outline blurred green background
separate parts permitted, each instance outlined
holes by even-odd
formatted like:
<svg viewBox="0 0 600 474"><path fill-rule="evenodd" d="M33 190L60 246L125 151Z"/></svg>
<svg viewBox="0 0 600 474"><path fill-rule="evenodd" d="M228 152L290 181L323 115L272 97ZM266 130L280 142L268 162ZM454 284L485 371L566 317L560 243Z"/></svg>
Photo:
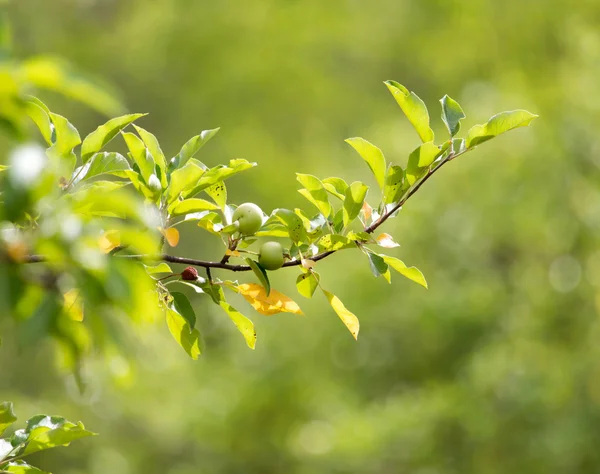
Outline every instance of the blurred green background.
<svg viewBox="0 0 600 474"><path fill-rule="evenodd" d="M366 258L347 250L319 264L324 281L362 321L358 344L352 339L322 295L306 301L294 292L295 271L278 272L275 287L299 301L307 316L253 316L260 339L252 353L220 309L200 298L194 299L207 347L200 361L194 363L172 340L165 325L132 329L127 354L88 362L89 391L79 396L73 381L56 371L51 345L20 353L6 339L0 351L0 398L14 401L20 419L41 411L80 420L101 435L31 460L46 470L64 474L321 473L600 473L600 203L600 4L595 0L561 1L321 0L203 1L181 0L18 0L8 6L15 31L17 55L55 54L116 85L130 110L151 113L140 124L158 135L164 150L173 155L185 140L206 128L223 128L200 155L211 166L240 156L260 165L229 183L231 202L255 201L268 213L274 208L305 206L295 183L295 172L364 180L368 169L343 138L361 136L381 147L389 160L402 164L419 140L381 81L394 78L416 92L428 103L436 132L443 136L438 99L447 93L460 102L467 114L464 130L500 111L523 107L541 116L531 128L514 131L445 166L385 228L403 245L392 253L425 272L429 291L397 276L391 286L371 276ZM106 118L77 104L46 93L40 97L87 134ZM190 225L174 254L213 259L219 249L207 234Z"/></svg>

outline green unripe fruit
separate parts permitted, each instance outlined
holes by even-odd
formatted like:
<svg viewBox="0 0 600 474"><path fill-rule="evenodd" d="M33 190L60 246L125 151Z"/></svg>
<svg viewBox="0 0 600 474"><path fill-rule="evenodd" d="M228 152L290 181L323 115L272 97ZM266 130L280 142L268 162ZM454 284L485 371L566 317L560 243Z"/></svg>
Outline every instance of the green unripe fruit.
<svg viewBox="0 0 600 474"><path fill-rule="evenodd" d="M239 223L239 232L243 235L253 235L262 227L263 217L263 212L258 206L252 203L243 203L233 212L232 221Z"/></svg>
<svg viewBox="0 0 600 474"><path fill-rule="evenodd" d="M275 270L280 268L283 266L284 262L283 248L279 242L270 241L263 244L260 249L258 262L261 266L267 270Z"/></svg>

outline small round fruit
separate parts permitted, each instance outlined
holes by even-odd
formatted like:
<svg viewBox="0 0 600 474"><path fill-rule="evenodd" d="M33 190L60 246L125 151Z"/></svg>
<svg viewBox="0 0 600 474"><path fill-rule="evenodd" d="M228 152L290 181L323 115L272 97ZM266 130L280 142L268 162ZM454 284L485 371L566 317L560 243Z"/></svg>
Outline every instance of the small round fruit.
<svg viewBox="0 0 600 474"><path fill-rule="evenodd" d="M261 266L267 270L274 270L278 269L282 267L284 262L283 248L279 242L270 241L263 244L260 249L258 261Z"/></svg>
<svg viewBox="0 0 600 474"><path fill-rule="evenodd" d="M233 212L232 221L239 223L239 230L242 235L253 235L261 228L263 220L263 213L259 206L252 203L243 203Z"/></svg>

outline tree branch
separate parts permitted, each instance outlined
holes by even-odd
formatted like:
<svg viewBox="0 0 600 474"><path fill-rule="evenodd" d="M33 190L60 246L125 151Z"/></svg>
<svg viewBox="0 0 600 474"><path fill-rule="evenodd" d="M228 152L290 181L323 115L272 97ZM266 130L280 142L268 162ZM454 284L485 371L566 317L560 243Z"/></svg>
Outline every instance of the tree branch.
<svg viewBox="0 0 600 474"><path fill-rule="evenodd" d="M218 262L200 260L183 257L179 257L166 254L126 255L115 254L126 247L119 246L109 253L116 258L123 258L140 260L161 261L194 266L206 268L208 271L212 268L227 270L235 272L240 272L251 271L251 267L247 265L228 264L229 256L224 256L222 260ZM439 169L446 163L460 155L461 154L451 154L436 167L429 170L419 183L408 192L405 197L398 202L392 209L383 214L374 222L363 230L371 234L404 205L409 198L414 195L427 180ZM28 255L21 259L18 263L41 263L46 261L45 257L41 255ZM336 250L328 250L308 259L316 262L325 258L337 252ZM292 267L301 265L301 260L294 260L283 263L283 267Z"/></svg>

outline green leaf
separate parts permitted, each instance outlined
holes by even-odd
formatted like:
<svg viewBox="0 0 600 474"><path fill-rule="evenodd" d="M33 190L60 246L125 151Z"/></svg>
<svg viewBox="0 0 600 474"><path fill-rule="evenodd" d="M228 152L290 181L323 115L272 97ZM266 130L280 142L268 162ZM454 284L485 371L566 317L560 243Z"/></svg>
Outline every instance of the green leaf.
<svg viewBox="0 0 600 474"><path fill-rule="evenodd" d="M5 429L17 420L17 418L14 413L13 406L13 402L2 402L0 405L0 436L5 430Z"/></svg>
<svg viewBox="0 0 600 474"><path fill-rule="evenodd" d="M382 255L381 256L387 265L407 278L417 283L426 288L428 287L425 278L421 272L415 267L408 267L400 260L396 258L388 256Z"/></svg>
<svg viewBox="0 0 600 474"><path fill-rule="evenodd" d="M290 238L290 233L288 227L284 224L280 222L272 222L264 224L258 232L256 232L255 236L260 237L275 237Z"/></svg>
<svg viewBox="0 0 600 474"><path fill-rule="evenodd" d="M287 229L291 240L296 243L306 241L307 238L303 223L300 217L299 217L292 211L285 209L277 209L273 213Z"/></svg>
<svg viewBox="0 0 600 474"><path fill-rule="evenodd" d="M84 163L88 161L94 154L98 152L107 144L122 130L128 125L146 114L131 114L111 119L103 125L99 126L96 130L88 135L83 141L81 149L81 158Z"/></svg>
<svg viewBox="0 0 600 474"><path fill-rule="evenodd" d="M260 264L251 258L247 258L246 261L262 285L265 289L266 296L270 296L271 287L267 272Z"/></svg>
<svg viewBox="0 0 600 474"><path fill-rule="evenodd" d="M196 198L192 198L181 201L175 201L171 209L170 214L173 216L183 215L197 212L207 210L216 210L220 208L218 206L206 200Z"/></svg>
<svg viewBox="0 0 600 474"><path fill-rule="evenodd" d="M185 143L177 156L173 158L173 168L179 168L186 164L188 160L194 156L199 150L221 129L217 128L215 129L202 131L200 135L195 136Z"/></svg>
<svg viewBox="0 0 600 474"><path fill-rule="evenodd" d="M385 186L383 190L383 198L382 200L383 204L388 204L397 202L402 196L409 186L408 182L405 178L405 173L401 166L390 165L387 170L385 182Z"/></svg>
<svg viewBox="0 0 600 474"><path fill-rule="evenodd" d="M320 211L323 215L327 217L331 214L332 208L329 202L327 192L324 187L322 182L314 176L310 175L297 173L297 179L306 189L299 190L300 193Z"/></svg>
<svg viewBox="0 0 600 474"><path fill-rule="evenodd" d="M352 248L356 248L356 243L352 240L347 237L341 235L333 234L328 234L321 237L317 243L318 246L324 250L328 251L331 250L335 251L345 249Z"/></svg>
<svg viewBox="0 0 600 474"><path fill-rule="evenodd" d="M191 197L204 190L236 174L256 166L256 163L251 163L244 159L235 159L230 161L229 166L222 165L206 170L206 171L199 180L196 186L189 190L185 191L184 197Z"/></svg>
<svg viewBox="0 0 600 474"><path fill-rule="evenodd" d="M254 349L256 341L256 334L254 326L251 320L246 317L225 301L221 301L219 304L225 311L243 336L249 348Z"/></svg>
<svg viewBox="0 0 600 474"><path fill-rule="evenodd" d="M442 112L441 117L451 136L454 137L459 132L461 124L460 125L460 120L466 117L460 105L453 99L446 94L440 101L442 108Z"/></svg>
<svg viewBox="0 0 600 474"><path fill-rule="evenodd" d="M345 197L345 193L348 187L348 185L343 179L335 177L326 178L322 181L325 188L328 192L343 201Z"/></svg>
<svg viewBox="0 0 600 474"><path fill-rule="evenodd" d="M374 145L360 137L356 137L344 140L354 148L368 165L375 177L380 188L383 189L385 183L386 161L382 151Z"/></svg>
<svg viewBox="0 0 600 474"><path fill-rule="evenodd" d="M121 172L131 169L127 160L125 157L118 153L112 152L103 152L95 154L86 164L76 169L73 174L74 177L73 182L74 184L82 180L88 179L103 174L108 174L120 176L127 176Z"/></svg>
<svg viewBox="0 0 600 474"><path fill-rule="evenodd" d="M475 125L469 131L466 138L466 147L471 148L491 139L503 133L519 127L529 126L532 121L539 116L524 110L514 110L497 114L490 118L488 122L482 125Z"/></svg>
<svg viewBox="0 0 600 474"><path fill-rule="evenodd" d="M38 128L47 144L50 146L52 145L52 138L53 134L52 130L53 126L50 117L48 108L38 99L32 96L28 96L24 106L26 114L31 118Z"/></svg>
<svg viewBox="0 0 600 474"><path fill-rule="evenodd" d="M466 150L466 140L461 138L454 138L452 141L452 152L454 155L458 155L464 153Z"/></svg>
<svg viewBox="0 0 600 474"><path fill-rule="evenodd" d="M49 449L60 446L67 446L73 441L81 438L95 435L95 433L86 430L81 422L75 424L60 417L52 417L44 415L39 415L28 420L26 431L28 434L26 446L22 454L27 455L43 450Z"/></svg>
<svg viewBox="0 0 600 474"><path fill-rule="evenodd" d="M161 183L162 189L166 188L168 184L167 179L167 166L166 159L157 139L153 134L134 124L133 126L139 135L161 171Z"/></svg>
<svg viewBox="0 0 600 474"><path fill-rule="evenodd" d="M218 182L204 190L208 196L212 198L217 205L222 209L224 209L226 205L227 201L227 189L224 183L222 182Z"/></svg>
<svg viewBox="0 0 600 474"><path fill-rule="evenodd" d="M172 269L171 268L167 263L163 262L161 263L153 266L145 265L144 266L148 275L153 276L159 274L169 274L173 273Z"/></svg>
<svg viewBox="0 0 600 474"><path fill-rule="evenodd" d="M155 173L155 165L154 160L148 149L146 147L141 139L135 134L127 132L122 132L122 135L130 152L131 157L137 165L144 180L148 185L151 176Z"/></svg>
<svg viewBox="0 0 600 474"><path fill-rule="evenodd" d="M379 255L369 251L365 251L366 254L369 260L370 267L371 271L375 277L378 277L385 274L388 270L388 265L383 258Z"/></svg>
<svg viewBox="0 0 600 474"><path fill-rule="evenodd" d="M423 142L429 142L434 140L434 133L430 126L430 121L427 108L423 101L413 92L408 90L407 88L395 81L387 80L385 83L411 124L413 125Z"/></svg>
<svg viewBox="0 0 600 474"><path fill-rule="evenodd" d="M322 290L331 306L355 339L356 340L358 336L359 330L359 321L357 317L351 312L347 309L338 297L331 293L323 289Z"/></svg>
<svg viewBox="0 0 600 474"><path fill-rule="evenodd" d="M170 184L166 191L167 202L172 203L181 194L188 189L193 188L205 172L205 170L197 160L191 159L184 166L174 171L171 175Z"/></svg>
<svg viewBox="0 0 600 474"><path fill-rule="evenodd" d="M368 188L367 186L360 182L356 181L350 185L346 191L343 207L343 223L344 227L354 220L359 214L367 194Z"/></svg>
<svg viewBox="0 0 600 474"><path fill-rule="evenodd" d="M48 150L49 156L56 156L68 160L68 173L72 172L76 164L76 157L72 150L81 143L81 140L78 132L74 126L64 117L50 112L49 116L54 126L54 130L55 140L53 145Z"/></svg>
<svg viewBox="0 0 600 474"><path fill-rule="evenodd" d="M167 324L170 332L174 338L178 343L193 360L197 360L199 355L201 354L200 341L200 335L197 329L192 329L186 319L177 309L175 303L171 303L167 308L166 315Z"/></svg>
<svg viewBox="0 0 600 474"><path fill-rule="evenodd" d="M406 171L406 178L409 184L412 185L425 174L429 166L442 151L432 142L427 142L417 148L410 154Z"/></svg>
<svg viewBox="0 0 600 474"><path fill-rule="evenodd" d="M315 272L312 271L308 273L303 273L299 275L296 281L296 286L299 293L303 296L307 298L312 298L318 286L319 279L319 275Z"/></svg>
<svg viewBox="0 0 600 474"><path fill-rule="evenodd" d="M194 328L196 323L196 316L194 311L186 295L182 293L176 292L171 292L171 296L173 297L173 304L178 313L183 316L186 321L191 328Z"/></svg>
<svg viewBox="0 0 600 474"><path fill-rule="evenodd" d="M21 460L16 460L18 461L10 462L0 468L0 472L5 473L3 472L14 474L50 474L41 470L36 467L32 466Z"/></svg>

